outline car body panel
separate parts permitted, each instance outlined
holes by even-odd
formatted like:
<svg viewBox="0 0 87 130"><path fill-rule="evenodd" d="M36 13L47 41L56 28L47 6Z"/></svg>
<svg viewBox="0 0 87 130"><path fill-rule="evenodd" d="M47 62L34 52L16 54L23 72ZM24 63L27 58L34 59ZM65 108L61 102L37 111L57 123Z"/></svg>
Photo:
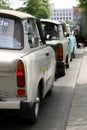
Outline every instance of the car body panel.
<svg viewBox="0 0 87 130"><path fill-rule="evenodd" d="M20 12L9 10L0 10L0 31L1 31L0 35L2 39L0 42L0 109L21 109L21 106L26 105L24 106L31 107L35 103L37 95L38 87L43 87L42 92L42 97L44 97L50 89L54 82L55 72L55 65L56 63L54 50L50 46L46 46L41 27L40 20L31 15ZM23 80L25 80L25 82L24 86L19 86L18 83L19 81L21 85L23 81L20 78L18 79L17 75L23 76L23 72L20 71L22 70L24 71L24 75ZM43 81L43 86L39 86L39 82ZM10 28L12 24L12 27L9 34L8 32L7 32ZM5 42L1 42L4 41L4 37L5 35ZM18 67L20 67L20 70L18 70ZM17 22L19 24L16 26ZM15 47L14 44L17 43ZM4 35L4 30L5 30L5 34ZM16 38L16 40L13 39Z"/></svg>

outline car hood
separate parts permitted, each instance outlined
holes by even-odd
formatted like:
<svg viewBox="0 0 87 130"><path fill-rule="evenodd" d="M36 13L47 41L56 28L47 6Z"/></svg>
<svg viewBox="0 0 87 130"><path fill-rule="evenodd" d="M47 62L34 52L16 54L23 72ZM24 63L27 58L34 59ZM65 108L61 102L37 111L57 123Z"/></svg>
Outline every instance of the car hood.
<svg viewBox="0 0 87 130"><path fill-rule="evenodd" d="M19 53L20 54L16 53L4 52L0 52L0 72L8 72L15 71L16 67L16 64L19 58L23 56L23 54Z"/></svg>

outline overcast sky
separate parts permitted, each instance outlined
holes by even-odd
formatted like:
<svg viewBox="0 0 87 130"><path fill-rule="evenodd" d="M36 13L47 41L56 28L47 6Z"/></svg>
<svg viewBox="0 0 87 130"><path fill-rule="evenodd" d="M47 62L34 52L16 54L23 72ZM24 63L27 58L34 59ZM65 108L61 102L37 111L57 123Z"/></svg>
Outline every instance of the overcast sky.
<svg viewBox="0 0 87 130"><path fill-rule="evenodd" d="M54 3L56 8L72 8L74 5L75 7L77 3L76 0L49 0L50 3ZM10 0L8 1L12 2L12 7L17 8L20 6L21 6L21 2L18 0Z"/></svg>
<svg viewBox="0 0 87 130"><path fill-rule="evenodd" d="M72 7L77 5L77 4L76 0L50 0L50 3L54 3L56 8L72 8Z"/></svg>

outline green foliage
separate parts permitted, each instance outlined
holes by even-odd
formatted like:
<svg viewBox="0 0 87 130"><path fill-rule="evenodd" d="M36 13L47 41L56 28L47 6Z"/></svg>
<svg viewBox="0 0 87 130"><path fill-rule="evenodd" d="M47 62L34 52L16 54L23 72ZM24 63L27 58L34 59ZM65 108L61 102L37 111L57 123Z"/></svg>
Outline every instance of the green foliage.
<svg viewBox="0 0 87 130"><path fill-rule="evenodd" d="M10 9L9 2L5 0L1 0L0 3L0 9Z"/></svg>
<svg viewBox="0 0 87 130"><path fill-rule="evenodd" d="M82 33L83 37L87 38L87 27L86 29L87 23L87 10L86 10L82 12Z"/></svg>
<svg viewBox="0 0 87 130"><path fill-rule="evenodd" d="M26 0L24 3L25 6L18 9L16 9L24 12L26 12L35 16L39 18L49 18L50 16L50 12L49 1L47 0Z"/></svg>
<svg viewBox="0 0 87 130"><path fill-rule="evenodd" d="M74 26L75 26L75 23L72 21L66 21L66 23L71 25Z"/></svg>
<svg viewBox="0 0 87 130"><path fill-rule="evenodd" d="M87 27L86 29L87 23L87 0L78 0L79 2L79 7L83 10L81 11L82 21L82 26L81 29L82 27L81 33L82 31L82 36L87 39Z"/></svg>
<svg viewBox="0 0 87 130"><path fill-rule="evenodd" d="M79 6L84 9L87 9L87 0L77 0L80 2Z"/></svg>

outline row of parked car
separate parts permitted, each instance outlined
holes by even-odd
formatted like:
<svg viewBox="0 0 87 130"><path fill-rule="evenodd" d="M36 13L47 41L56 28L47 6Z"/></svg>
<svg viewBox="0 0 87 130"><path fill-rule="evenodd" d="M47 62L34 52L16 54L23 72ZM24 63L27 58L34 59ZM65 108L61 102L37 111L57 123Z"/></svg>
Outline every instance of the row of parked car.
<svg viewBox="0 0 87 130"><path fill-rule="evenodd" d="M66 69L66 67L69 68L70 60L72 60L72 57L75 57L76 51L76 44L75 39L71 34L71 29L68 25L69 33L66 38L65 34L64 29L62 22L58 22L50 20L40 20L33 16L32 15L21 12L14 11L10 10L0 10L0 110L4 110L2 111L8 113L14 113L13 115L22 117L23 118L28 121L30 120L33 124L36 122L38 118L38 114L41 100L47 95L51 95L53 91L53 85L56 76L57 78L59 74L65 75Z"/></svg>

